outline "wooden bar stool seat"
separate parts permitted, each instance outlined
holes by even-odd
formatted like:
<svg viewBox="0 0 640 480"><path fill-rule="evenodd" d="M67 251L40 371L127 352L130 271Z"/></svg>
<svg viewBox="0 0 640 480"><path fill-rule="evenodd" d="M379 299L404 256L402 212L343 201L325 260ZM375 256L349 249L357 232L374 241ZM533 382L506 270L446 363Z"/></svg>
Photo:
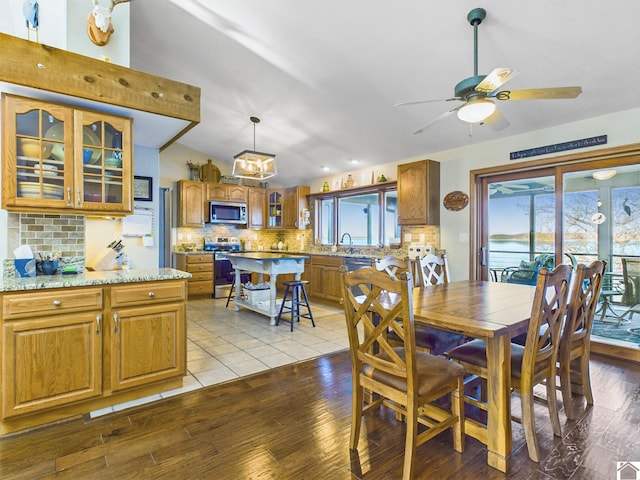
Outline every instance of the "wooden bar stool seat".
<svg viewBox="0 0 640 480"><path fill-rule="evenodd" d="M230 289L225 307L226 309L233 298L235 298L235 271L232 271L233 277L233 282ZM251 272L241 272L241 283L244 284L250 282L251 282Z"/></svg>
<svg viewBox="0 0 640 480"><path fill-rule="evenodd" d="M301 317L310 319L313 327L315 327L315 323L313 317L305 287L309 282L300 280L301 281L289 281L283 282L286 288L279 313L277 318L276 325L279 325L282 316L289 314L290 318L291 331L293 331L294 321L299 322ZM301 313L300 308L306 309L306 313ZM290 301L290 305L288 307L286 304L288 297Z"/></svg>

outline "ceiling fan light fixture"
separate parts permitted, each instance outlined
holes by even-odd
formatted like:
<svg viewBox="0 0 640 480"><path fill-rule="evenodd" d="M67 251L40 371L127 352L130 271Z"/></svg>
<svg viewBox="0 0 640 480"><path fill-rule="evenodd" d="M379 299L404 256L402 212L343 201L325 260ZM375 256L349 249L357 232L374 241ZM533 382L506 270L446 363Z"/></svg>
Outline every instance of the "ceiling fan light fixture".
<svg viewBox="0 0 640 480"><path fill-rule="evenodd" d="M602 181L603 180L607 180L612 178L617 174L616 170L612 169L608 170L602 170L593 172L592 175L594 179Z"/></svg>
<svg viewBox="0 0 640 480"><path fill-rule="evenodd" d="M233 177L249 179L264 180L277 175L277 169L275 161L275 154L261 152L255 151L255 125L261 121L258 117L251 116L249 120L253 123L254 133L254 150L245 150L234 156L234 161L232 173Z"/></svg>
<svg viewBox="0 0 640 480"><path fill-rule="evenodd" d="M458 110L457 115L460 120L469 123L477 123L481 122L493 114L496 108L495 104L492 101L484 99L477 99L475 100L470 100Z"/></svg>

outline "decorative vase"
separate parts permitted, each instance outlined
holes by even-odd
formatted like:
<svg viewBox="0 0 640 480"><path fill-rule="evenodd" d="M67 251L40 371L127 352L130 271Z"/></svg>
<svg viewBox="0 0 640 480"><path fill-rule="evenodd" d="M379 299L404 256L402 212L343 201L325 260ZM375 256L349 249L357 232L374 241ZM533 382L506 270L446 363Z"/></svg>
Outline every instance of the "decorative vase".
<svg viewBox="0 0 640 480"><path fill-rule="evenodd" d="M189 180L194 181L198 181L199 179L199 166L195 165L191 166L188 166L189 170Z"/></svg>

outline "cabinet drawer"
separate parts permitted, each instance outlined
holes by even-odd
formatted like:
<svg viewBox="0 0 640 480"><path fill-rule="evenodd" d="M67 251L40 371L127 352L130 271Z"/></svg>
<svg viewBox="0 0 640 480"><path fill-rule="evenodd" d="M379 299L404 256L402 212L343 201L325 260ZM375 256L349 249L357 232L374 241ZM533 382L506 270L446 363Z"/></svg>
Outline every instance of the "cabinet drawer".
<svg viewBox="0 0 640 480"><path fill-rule="evenodd" d="M339 256L334 256L312 255L312 264L317 265L335 266L339 266L343 265L343 257Z"/></svg>
<svg viewBox="0 0 640 480"><path fill-rule="evenodd" d="M213 263L198 263L194 264L187 264L186 267L186 271L190 273L199 272L213 272Z"/></svg>
<svg viewBox="0 0 640 480"><path fill-rule="evenodd" d="M28 315L37 314L54 315L60 313L64 313L102 308L102 288L90 288L88 289L77 289L69 290L49 291L37 293L5 294L2 299L3 317L5 319L21 317Z"/></svg>
<svg viewBox="0 0 640 480"><path fill-rule="evenodd" d="M213 263L213 255L211 254L200 254L196 255L186 255L186 263L188 264L209 263Z"/></svg>
<svg viewBox="0 0 640 480"><path fill-rule="evenodd" d="M137 304L158 303L168 301L177 301L184 300L186 291L185 286L186 281L173 282L175 281L164 281L162 282L151 282L140 284L112 287L110 294L112 308L132 305Z"/></svg>
<svg viewBox="0 0 640 480"><path fill-rule="evenodd" d="M193 271L192 276L188 281L189 283L197 281L205 281L203 280L209 281L212 285L213 283L213 273L210 271L207 271L203 272L194 272Z"/></svg>
<svg viewBox="0 0 640 480"><path fill-rule="evenodd" d="M188 295L212 294L214 290L213 283L212 279L207 281L192 281L188 283Z"/></svg>

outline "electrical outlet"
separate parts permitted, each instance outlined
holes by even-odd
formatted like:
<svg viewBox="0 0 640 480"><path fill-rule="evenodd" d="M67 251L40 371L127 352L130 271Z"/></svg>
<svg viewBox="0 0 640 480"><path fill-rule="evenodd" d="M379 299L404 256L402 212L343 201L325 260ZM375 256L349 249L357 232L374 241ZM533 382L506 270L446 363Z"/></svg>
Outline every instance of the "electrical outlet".
<svg viewBox="0 0 640 480"><path fill-rule="evenodd" d="M410 233L405 233L404 236L404 241L407 242L407 243L412 241L412 234Z"/></svg>

